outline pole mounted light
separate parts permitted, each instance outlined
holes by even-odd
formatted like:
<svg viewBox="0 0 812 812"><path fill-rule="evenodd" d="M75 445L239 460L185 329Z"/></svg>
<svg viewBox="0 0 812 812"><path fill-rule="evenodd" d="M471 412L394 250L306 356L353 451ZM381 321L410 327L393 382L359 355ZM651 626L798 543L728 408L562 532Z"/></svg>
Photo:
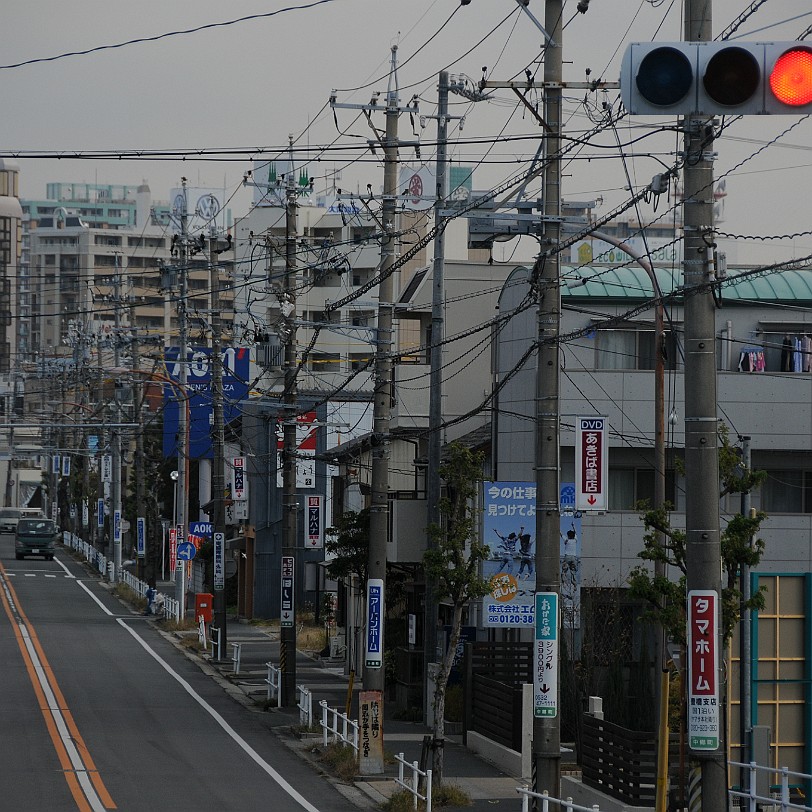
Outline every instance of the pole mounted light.
<svg viewBox="0 0 812 812"><path fill-rule="evenodd" d="M679 42L633 43L628 46L622 62L620 83L623 102L629 113L636 115L800 115L812 112L812 47L796 42L750 42L738 41L734 44L727 42Z"/></svg>

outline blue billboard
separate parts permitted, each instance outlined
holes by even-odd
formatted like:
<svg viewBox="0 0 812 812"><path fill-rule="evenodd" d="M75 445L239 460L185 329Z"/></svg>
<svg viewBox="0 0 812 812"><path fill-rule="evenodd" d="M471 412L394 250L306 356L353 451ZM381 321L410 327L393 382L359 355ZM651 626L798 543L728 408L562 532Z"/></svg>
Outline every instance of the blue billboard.
<svg viewBox="0 0 812 812"><path fill-rule="evenodd" d="M190 420L189 427L189 456L193 459L213 458L211 431L213 424L213 408L211 382L211 349L207 347L190 347L187 351L187 388ZM249 349L229 347L221 352L223 376L223 411L225 425L242 416L241 402L248 397ZM163 451L165 457L176 456L178 452L178 436L180 408L185 408L178 387L167 383L164 387L164 418ZM175 381L179 381L180 374L179 347L165 349L165 375Z"/></svg>

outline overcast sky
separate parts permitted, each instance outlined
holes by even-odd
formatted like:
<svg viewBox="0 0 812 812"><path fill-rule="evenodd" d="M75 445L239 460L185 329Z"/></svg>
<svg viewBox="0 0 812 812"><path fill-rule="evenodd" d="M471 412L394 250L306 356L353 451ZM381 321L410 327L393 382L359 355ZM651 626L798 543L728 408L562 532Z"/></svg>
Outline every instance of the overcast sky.
<svg viewBox="0 0 812 812"><path fill-rule="evenodd" d="M154 199L165 200L182 175L195 185L226 186L235 216L245 212L250 195L239 186L255 149L284 145L290 133L303 145L362 145L372 133L355 111L337 111L339 134L332 112L324 107L334 87L341 102L366 103L372 90L385 91L391 44L398 44L402 101L419 94L421 113L434 113L437 73L442 69L479 79L485 66L490 79L524 77L527 66L540 77L541 34L512 0L473 0L464 8L455 0L255 0L224 3L211 0L141 0L137 2L31 0L6 4L3 14L4 43L0 60L0 155L35 149L63 154L63 158L21 158L21 197L43 198L48 180L130 184L148 180ZM812 121L791 116L740 119L717 144L716 176L751 158L728 175L724 231L752 235L787 234L812 229L806 190L812 186ZM565 3L565 79L598 78L616 82L626 42L682 39L679 0L592 0L587 15L577 14L575 0ZM642 132L639 120L627 118L582 149L578 159L565 166L564 196L571 199L604 199L603 211L625 199L626 168L634 185L645 182L672 159L681 142L673 135L627 145ZM475 187L488 189L525 167L535 148L539 128L506 90L487 103L473 104L454 96L453 114L467 116L463 133L453 132L455 161L476 166ZM812 23L808 0L773 0L764 4L736 33L751 39L796 40ZM370 155L347 166L359 153L331 150L307 170L321 188L329 171L341 168L343 188L381 187L382 166ZM232 161L75 160L67 156L91 150L193 149L206 147L237 150ZM277 11L281 13L198 32L17 67L16 63ZM567 93L566 132L578 135L591 126L580 91ZM716 35L751 5L750 0L718 0L712 5ZM795 254L812 253L812 237L795 240ZM798 121L794 130L751 159L752 154ZM401 137L413 139L411 124L405 115L401 120ZM616 90L591 96L592 103L616 99ZM530 9L543 22L544 2L531 0ZM772 243L752 256L778 255L779 247ZM527 138L496 143L465 143L471 139L488 142L502 136ZM436 125L430 120L421 137L433 141ZM431 160L431 147L421 157Z"/></svg>

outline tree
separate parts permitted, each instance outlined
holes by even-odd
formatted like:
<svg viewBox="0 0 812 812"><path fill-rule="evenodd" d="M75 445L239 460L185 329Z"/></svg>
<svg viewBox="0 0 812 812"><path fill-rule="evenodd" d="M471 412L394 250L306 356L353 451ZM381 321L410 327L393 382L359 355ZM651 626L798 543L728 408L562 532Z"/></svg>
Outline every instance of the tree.
<svg viewBox="0 0 812 812"><path fill-rule="evenodd" d="M357 512L352 511L343 513L337 518L335 526L327 529L325 535L325 552L332 557L326 568L328 577L334 580L348 579L354 575L358 577L361 586L365 587L367 578L370 516L369 507Z"/></svg>
<svg viewBox="0 0 812 812"><path fill-rule="evenodd" d="M632 569L628 580L634 597L642 598L650 607L642 616L661 625L674 641L684 646L686 639L686 607L687 599L686 534L684 530L672 527L670 517L671 505L646 510L641 517L645 527L644 548L638 555L643 561L663 563L680 571L679 579L673 582L665 575L653 575L645 564ZM721 533L721 554L724 579L721 598L723 639L726 647L744 610L758 610L764 607L763 587L752 595L748 601L744 601L738 580L741 567L755 567L764 553L764 541L756 536L767 514L757 510L752 517L737 514L730 518ZM728 494L749 492L766 479L766 472L745 468L737 449L730 445L727 428L721 426L719 456L720 482L720 498Z"/></svg>
<svg viewBox="0 0 812 812"><path fill-rule="evenodd" d="M444 719L446 694L450 673L459 641L464 609L468 602L482 597L490 591L489 582L480 576L480 563L488 558L490 550L478 537L478 519L475 512L474 501L482 474L483 455L474 452L458 443L452 443L440 468L440 475L446 486L446 491L439 504L442 526L432 525L427 529L435 545L424 554L423 562L427 579L437 584L437 599L450 601L452 605L452 618L449 645L440 665L436 681L433 708L433 780L438 786L442 784L444 756Z"/></svg>

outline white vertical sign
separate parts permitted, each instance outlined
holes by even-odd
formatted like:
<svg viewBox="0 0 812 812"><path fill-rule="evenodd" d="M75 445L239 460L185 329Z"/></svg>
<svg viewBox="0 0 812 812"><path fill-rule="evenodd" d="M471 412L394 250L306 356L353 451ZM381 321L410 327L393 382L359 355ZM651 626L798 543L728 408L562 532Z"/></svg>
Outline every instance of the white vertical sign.
<svg viewBox="0 0 812 812"><path fill-rule="evenodd" d="M213 535L213 562L214 566L213 583L215 591L224 589L224 584L225 534L221 532L215 532Z"/></svg>
<svg viewBox="0 0 812 812"><path fill-rule="evenodd" d="M608 432L607 417L576 417L576 437L575 456L576 480L575 509L581 511L605 511L608 507L608 469L607 436Z"/></svg>
<svg viewBox="0 0 812 812"><path fill-rule="evenodd" d="M101 457L102 465L102 469L101 478L104 483L112 483L112 457L109 455L104 455Z"/></svg>
<svg viewBox="0 0 812 812"><path fill-rule="evenodd" d="M305 541L304 539L305 548L310 549L321 549L324 545L324 497L320 495L306 496Z"/></svg>
<svg viewBox="0 0 812 812"><path fill-rule="evenodd" d="M247 479L245 475L245 457L236 457L232 459L232 468L231 495L233 500L238 501L247 499Z"/></svg>

